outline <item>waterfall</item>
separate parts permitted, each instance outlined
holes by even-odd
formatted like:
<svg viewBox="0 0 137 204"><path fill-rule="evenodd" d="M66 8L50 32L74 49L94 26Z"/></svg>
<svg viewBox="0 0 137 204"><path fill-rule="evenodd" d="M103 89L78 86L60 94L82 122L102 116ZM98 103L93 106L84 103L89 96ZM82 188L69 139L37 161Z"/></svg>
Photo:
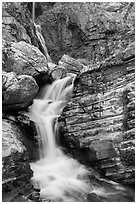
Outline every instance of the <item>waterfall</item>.
<svg viewBox="0 0 137 204"><path fill-rule="evenodd" d="M103 202L126 201L133 201L134 193L129 189L123 187L117 183L103 179L97 176L96 172L92 172L94 178L92 184L88 177L92 173L83 165L76 160L64 154L64 153L57 143L57 127L58 119L63 109L66 105L68 100L71 96L73 89L73 85L75 77L74 73L70 75L64 78L55 81L50 85L45 86L39 93L37 97L30 108L29 116L35 123L39 140L39 159L36 163L31 163L31 167L33 171L33 176L31 180L33 185L35 189L40 189L40 197L42 201L83 202L87 202L87 195L90 194L96 195Z"/></svg>
<svg viewBox="0 0 137 204"><path fill-rule="evenodd" d="M32 5L32 21L35 22L35 2L33 2Z"/></svg>
<svg viewBox="0 0 137 204"><path fill-rule="evenodd" d="M57 80L47 87L46 86L39 95L37 99L35 99L33 104L30 108L30 116L32 120L36 122L37 133L40 138L40 160L30 165L34 173L32 180L34 187L40 189L40 197L43 199L48 199L58 201L65 201L63 202L72 201L83 201L84 194L91 191L91 187L87 181L88 170L82 165L72 158L69 157L63 153L63 152L57 144L56 139L56 134L57 120L71 95L73 88L73 83L76 75L71 75L61 79Z"/></svg>
<svg viewBox="0 0 137 204"><path fill-rule="evenodd" d="M42 35L41 30L41 26L40 25L36 25L34 22L34 25L36 29L36 34L39 40L41 48L41 50L47 59L48 62L52 62L52 61L48 53L47 47L46 46L45 41Z"/></svg>
<svg viewBox="0 0 137 204"><path fill-rule="evenodd" d="M41 26L40 25L36 25L35 22L35 2L33 2L32 5L32 20L34 24L36 30L36 34L39 41L40 45L41 48L40 48L42 52L45 56L46 57L48 62L52 62L52 61L48 53L47 47L46 46L45 41L42 34L41 30Z"/></svg>
<svg viewBox="0 0 137 204"><path fill-rule="evenodd" d="M31 180L33 185L35 189L40 189L40 196L43 201L54 201L73 202L77 202L88 201L86 196L89 194L93 194L93 201L96 194L98 202L116 202L122 201L129 202L134 201L133 196L134 198L134 192L127 188L125 188L117 183L96 177L92 184L88 177L92 173L83 165L82 165L76 160L64 154L64 153L57 143L57 132L58 118L62 112L63 108L66 106L67 102L71 96L73 90L73 86L75 78L75 74L70 74L66 77L55 81L50 85L46 85L39 93L37 97L30 108L30 112L25 114L29 116L35 123L38 139L39 137L39 159L36 163L31 163L31 167L33 171L33 176ZM44 39L42 35L40 25L36 25L35 22L34 25L36 29L36 34L38 38L43 52L46 57L48 62L52 62L47 50ZM33 23L35 19L35 4L33 1L33 8L32 15ZM93 177L97 174L94 172Z"/></svg>

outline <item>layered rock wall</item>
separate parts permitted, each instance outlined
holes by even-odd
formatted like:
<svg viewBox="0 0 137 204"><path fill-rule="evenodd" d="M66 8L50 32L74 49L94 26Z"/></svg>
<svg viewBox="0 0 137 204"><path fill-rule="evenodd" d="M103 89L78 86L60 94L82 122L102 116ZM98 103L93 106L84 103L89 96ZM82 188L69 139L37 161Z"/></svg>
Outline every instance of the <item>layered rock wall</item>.
<svg viewBox="0 0 137 204"><path fill-rule="evenodd" d="M35 160L37 156L37 137L33 122L21 115L18 111L23 109L27 110L39 90L43 84L52 82L53 78L61 78L71 72L77 75L73 96L64 111L61 117L64 118L62 129L64 140L69 148L69 152L73 152L75 157L79 151L83 161L86 160L90 166L95 167L102 175L117 181L132 185L134 181L134 151L135 105L134 100L135 96L134 71L134 3L98 3L94 2L84 3L71 2L63 3L59 2L55 3L48 2L36 4L36 23L40 24L39 28L40 33L37 33L36 26L31 18L31 14L32 4L25 2L4 2L2 5L2 29L3 47L2 51L3 69L3 142L3 183L4 201L17 201L15 197L20 194L24 195L32 191L29 181L32 175L29 163L31 159ZM24 134L27 136L27 143L23 142ZM41 28L43 36L42 41L38 38L41 33ZM52 60L59 62L58 65L52 63ZM49 52L51 59L46 58ZM42 45L44 41L45 53Z"/></svg>
<svg viewBox="0 0 137 204"><path fill-rule="evenodd" d="M109 178L126 184L134 182L135 134L135 117L134 113L135 105L135 76L134 69L135 71L134 51L134 44L132 44L126 50L101 62L98 66L90 65L87 70L84 67L83 70L76 80L74 89L74 93L72 98L65 109L63 115L65 119L65 127L62 127L65 134L65 138L72 151L76 148L82 149L86 147L89 148L87 159L91 166L97 163L98 167L101 171L103 175Z"/></svg>

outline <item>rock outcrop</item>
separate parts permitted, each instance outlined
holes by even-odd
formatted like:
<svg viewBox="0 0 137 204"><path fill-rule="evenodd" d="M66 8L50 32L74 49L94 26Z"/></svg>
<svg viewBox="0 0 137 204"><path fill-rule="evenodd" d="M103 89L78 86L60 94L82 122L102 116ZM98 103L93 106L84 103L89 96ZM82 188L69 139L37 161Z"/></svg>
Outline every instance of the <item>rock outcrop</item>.
<svg viewBox="0 0 137 204"><path fill-rule="evenodd" d="M38 155L37 146L33 140L35 139L33 136L31 128L28 129L27 124L21 124L21 117L19 113L20 110L26 110L32 102L41 86L46 83L51 83L52 79L50 73L46 56L42 53L43 51L39 40L36 33L36 28L31 18L31 12L29 11L27 2L3 2L2 5L2 66L3 73L2 74L2 89L3 99L2 103L3 117L3 122L2 126L3 130L2 134L3 144L2 142L3 154L3 181L2 185L3 195L3 201L8 202L28 202L28 198L24 196L36 197L38 193L37 191L36 196L32 196L33 189L29 179L32 177L33 173L30 167L29 162L36 159Z"/></svg>
<svg viewBox="0 0 137 204"><path fill-rule="evenodd" d="M135 148L135 77L134 44L132 44L123 51L108 58L97 65L90 65L82 69L75 82L74 93L72 98L65 109L63 115L65 123L60 123L66 143L74 154L77 156L76 149L82 150L89 165L93 166L97 166L98 170L106 177L125 184L134 184L134 170Z"/></svg>
<svg viewBox="0 0 137 204"><path fill-rule="evenodd" d="M55 79L62 78L71 72L77 75L75 82L74 93L67 106L64 110L59 122L62 142L74 156L78 158L81 162L85 161L90 167L94 167L101 175L109 179L128 185L134 184L135 134L135 52L134 48L135 34L135 16L134 14L135 6L134 2L103 2L105 3L89 2L85 3L81 2L42 2L36 4L36 26L31 18L32 2L3 2L2 7L2 32L3 44L2 53L3 77L2 76L3 87L3 138L3 201L8 202L17 201L21 202L26 200L21 196L31 193L32 187L29 182L32 174L29 164L30 160L35 160L38 155L36 131L32 122L27 117L22 115L18 110L27 109L32 102L38 91L45 83L51 83ZM94 201L94 193L93 196L90 201ZM42 32L43 37L39 36Z"/></svg>
<svg viewBox="0 0 137 204"><path fill-rule="evenodd" d="M32 102L37 93L39 89L38 85L37 85L35 80L33 77L26 75L22 75L18 76L14 73L12 72L8 72L10 73L3 72L2 77L2 89L3 99L2 103L4 112L6 110L19 110L27 108Z"/></svg>
<svg viewBox="0 0 137 204"><path fill-rule="evenodd" d="M8 110L10 109L15 110L13 109L27 108L33 100L36 95L38 91L40 86L45 83L51 81L50 70L49 66L48 68L48 63L45 56L44 56L38 48L23 41L17 42L10 42L10 43L4 40L3 41L3 47L2 51L3 57L2 56L3 64L3 72L4 70L3 79L3 110Z"/></svg>
<svg viewBox="0 0 137 204"><path fill-rule="evenodd" d="M125 49L127 45L134 41L135 19L135 4L132 2L119 2L115 3L109 2L85 2L87 3L79 2L59 2L49 6L49 5L43 2L43 13L36 19L37 23L41 25L42 29L42 33L45 39L48 50L51 57L56 63L60 60L63 55L66 54L76 59L80 58L84 58L88 60L96 62L101 61L106 58L115 53Z"/></svg>
<svg viewBox="0 0 137 204"><path fill-rule="evenodd" d="M15 42L24 41L27 43L32 44L38 47L38 41L37 37L35 33L35 28L33 22L31 18L31 13L28 8L28 6L26 2L3 2L2 7L2 39L3 39L9 42Z"/></svg>
<svg viewBox="0 0 137 204"><path fill-rule="evenodd" d="M55 79L59 79L64 77L67 76L68 73L73 73L77 75L79 75L84 68L86 68L86 66L85 65L81 63L81 60L77 60L67 55L63 55L63 57L61 59L58 63L58 65L54 66L53 70L51 71L52 75Z"/></svg>
<svg viewBox="0 0 137 204"><path fill-rule="evenodd" d="M32 187L29 181L32 176L32 171L30 167L26 149L23 143L23 138L24 138L23 134L20 129L16 125L16 124L8 120L3 120L2 127L3 138L2 139L2 164L3 166L2 171L3 201L8 202L16 201L16 198L22 196L27 195L32 191Z"/></svg>
<svg viewBox="0 0 137 204"><path fill-rule="evenodd" d="M7 72L15 72L17 75L26 74L34 77L41 74L46 73L44 74L48 73L49 69L48 68L48 64L46 58L40 51L38 48L23 41L22 41L15 43L8 43L4 41L3 42L3 65L3 70Z"/></svg>

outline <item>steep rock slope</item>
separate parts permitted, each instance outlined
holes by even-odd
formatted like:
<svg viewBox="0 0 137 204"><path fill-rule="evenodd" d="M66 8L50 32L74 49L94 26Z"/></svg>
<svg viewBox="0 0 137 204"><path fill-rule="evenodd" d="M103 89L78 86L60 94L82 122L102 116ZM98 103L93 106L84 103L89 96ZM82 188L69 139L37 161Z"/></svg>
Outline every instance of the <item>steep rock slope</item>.
<svg viewBox="0 0 137 204"><path fill-rule="evenodd" d="M135 4L131 2L103 2L105 3L92 2L82 3L72 2L65 3L43 4L42 14L37 19L37 23L41 25L44 38L51 57L56 62L60 61L53 71L54 75L58 75L58 77L63 77L69 72L77 73L77 78L75 84L74 96L64 111L65 127L63 122L62 130L67 144L71 150L82 149L83 153L83 158L88 160L91 165L98 166L103 175L114 180L128 184L134 183L134 94L135 85L134 82L134 63L135 19ZM77 154L75 150L75 155ZM89 156L84 156L84 154Z"/></svg>
<svg viewBox="0 0 137 204"><path fill-rule="evenodd" d="M34 25L31 18L31 14L28 8L27 3L23 2L3 2L2 5L2 39L3 39L9 42L18 42L23 40L24 41L27 43L32 44L36 46L38 46L38 40L36 36L35 31Z"/></svg>
<svg viewBox="0 0 137 204"><path fill-rule="evenodd" d="M127 45L134 41L134 9L135 11L134 3L126 2L114 2L116 3L109 2L105 3L93 2L85 2L87 3L79 2L67 2L63 3L59 2L50 5L43 2L43 13L36 19L37 23L42 26L42 32L46 42L47 47L49 51L51 58L57 63L63 54L67 54L74 58L82 58L90 60L97 62L106 58L110 55L125 49Z"/></svg>
<svg viewBox="0 0 137 204"><path fill-rule="evenodd" d="M82 69L76 80L75 84L74 93L72 98L65 109L63 115L65 123L61 124L65 140L73 153L77 155L75 150L78 149L83 150L87 148L87 151L82 153L85 154L85 158L91 166L98 166L98 170L105 176L111 179L127 184L134 184L134 170L135 148L135 78L134 43L129 46L124 51L112 56L101 62L98 66L90 65L87 67Z"/></svg>

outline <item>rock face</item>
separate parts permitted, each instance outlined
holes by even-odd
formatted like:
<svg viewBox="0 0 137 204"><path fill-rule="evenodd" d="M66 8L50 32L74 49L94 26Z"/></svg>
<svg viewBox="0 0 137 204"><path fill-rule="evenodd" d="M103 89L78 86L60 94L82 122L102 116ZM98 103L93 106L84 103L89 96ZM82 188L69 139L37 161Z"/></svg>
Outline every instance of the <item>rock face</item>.
<svg viewBox="0 0 137 204"><path fill-rule="evenodd" d="M83 64L82 64L80 60L75 60L77 59L71 58L71 57L67 55L63 55L63 56L59 62L58 61L58 65L55 66L51 72L52 72L52 76L57 79L63 78L64 77L69 73L73 73L77 75L79 75L84 68L85 68L87 67Z"/></svg>
<svg viewBox="0 0 137 204"><path fill-rule="evenodd" d="M28 157L27 155L25 146L23 144L23 135L19 128L12 122L8 120L3 120L2 127L3 134L2 143L2 160L3 164L2 173L2 181L3 197L3 201L7 201L9 195L9 198L12 197L11 202L17 197L21 196L22 195L29 194L32 188L32 187L29 182L29 181L32 176L32 171L28 162Z"/></svg>
<svg viewBox="0 0 137 204"><path fill-rule="evenodd" d="M7 72L13 71L14 72L18 75L25 74L33 76L33 77L48 72L47 61L45 57L40 51L38 48L23 41L22 41L15 43L8 43L4 41L3 42L3 70Z"/></svg>
<svg viewBox="0 0 137 204"><path fill-rule="evenodd" d="M52 59L57 63L65 53L66 54L76 59L80 58L84 58L96 62L101 61L106 58L115 53L125 49L127 45L134 41L134 36L135 14L134 16L135 7L133 2L114 2L116 3L108 2L85 2L87 3L79 2L59 2L49 6L49 5L43 2L43 13L36 19L37 23L42 26L42 32L45 39L48 50Z"/></svg>
<svg viewBox="0 0 137 204"><path fill-rule="evenodd" d="M35 80L33 77L26 75L24 75L16 76L16 74L12 72L6 73L7 72L3 72L2 77L3 82L2 85L3 101L2 103L4 112L6 110L18 110L27 108L32 102L37 93L39 89L38 85L37 85Z"/></svg>
<svg viewBox="0 0 137 204"><path fill-rule="evenodd" d="M45 56L45 51L44 52L43 47L41 44L41 40L38 35L37 28L36 30L36 25L33 21L32 16L32 7L29 6L31 2L30 3L26 2L3 2L2 5L2 39L3 39L8 42L16 42L25 41L25 42L33 45L39 48L39 49ZM39 13L43 12L40 9L39 8ZM46 45L44 45L46 50L47 50ZM46 53L47 56L49 54L47 53ZM44 40L43 43L45 44ZM51 57L49 56L48 56L49 58Z"/></svg>
<svg viewBox="0 0 137 204"><path fill-rule="evenodd" d="M27 3L23 2L3 2L2 5L2 39L3 39L9 42L15 42L24 41L31 44L38 46L38 40L35 33L34 25L31 18L31 14L28 8Z"/></svg>
<svg viewBox="0 0 137 204"><path fill-rule="evenodd" d="M54 2L36 3L36 23L41 25L34 25L31 15L32 6L32 2L3 2L2 7L2 20L3 18L2 30L3 46L2 50L3 70L3 111L7 119L3 119L3 201L15 201L19 194L26 195L31 191L31 186L29 182L32 175L28 161L28 154L30 159L37 159L32 156L35 150L37 139L34 124L29 121L18 113L18 110L25 109L31 104L39 89L45 82L52 83L51 73L54 78L62 78L71 72L77 75L73 96L64 111L60 119L60 124L64 142L76 158L82 158L81 161L86 160L91 167L95 167L102 175L110 179L126 184L134 184L134 153L135 105L134 52L135 31L134 18L135 3L131 2L104 3L90 2L85 3L71 2L64 3L60 2ZM24 135L28 137L27 145L24 140ZM43 37L39 36L42 32L45 42L43 47ZM8 194L12 198L7 200ZM34 149L32 144L34 142Z"/></svg>
<svg viewBox="0 0 137 204"><path fill-rule="evenodd" d="M89 165L94 166L92 165L98 166L98 170L106 177L125 184L133 184L134 182L135 137L135 75L134 71L135 67L134 54L134 44L130 44L124 51L114 55L103 61L98 65L90 65L85 69L81 70L81 74L77 78L75 82L74 93L72 98L65 109L63 115L65 123L60 123L67 145L71 148L70 153L77 149L84 150L83 153L88 161Z"/></svg>
<svg viewBox="0 0 137 204"><path fill-rule="evenodd" d="M28 202L28 197L31 197L32 201L34 196L38 202L38 193L34 192L30 183L30 179L33 173L30 167L29 162L36 160L38 156L38 147L37 142L34 137L36 133L34 127L33 129L34 123L31 130L30 120L28 125L27 118L24 123L24 118L19 113L20 110L27 109L32 102L41 86L46 83L51 83L52 79L50 72L50 66L48 65L48 61L45 55L40 41L36 32L36 27L32 19L31 13L29 10L27 2L3 2L2 5L2 68L3 71L2 76L2 89L3 99L2 103L3 115L3 130L2 134L3 144L3 184L2 188L3 192L3 202ZM32 196L32 192L37 195ZM27 195L27 198L23 197ZM45 49L46 51L46 44Z"/></svg>

